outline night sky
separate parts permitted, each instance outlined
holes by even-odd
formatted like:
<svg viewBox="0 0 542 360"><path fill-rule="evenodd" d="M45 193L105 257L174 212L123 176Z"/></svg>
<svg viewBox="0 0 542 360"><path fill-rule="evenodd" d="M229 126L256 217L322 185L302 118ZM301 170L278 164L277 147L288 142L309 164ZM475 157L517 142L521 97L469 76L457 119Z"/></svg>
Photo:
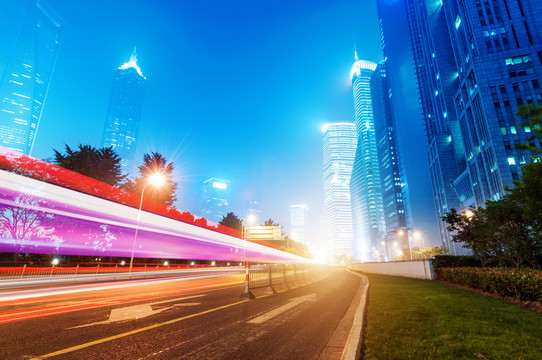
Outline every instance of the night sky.
<svg viewBox="0 0 542 360"><path fill-rule="evenodd" d="M254 194L263 201L263 216L289 226L289 204L308 204L310 211L313 238L318 238L323 199L322 170L322 125L329 121L354 121L354 111L349 73L353 60L354 41L360 58L378 62L382 57L375 0L251 1L170 1L160 0L93 1L47 0L65 20L59 55L35 142L33 157L51 158L54 149L63 149L65 143L75 147L79 143L100 146L114 69L128 61L133 48L137 47L138 63L147 79L137 150L139 160L145 152L158 151L174 163L179 187L177 208L200 214L202 182L212 176L232 181L232 210L242 216L244 199ZM24 0L3 1L0 17L0 75L2 73ZM434 212L430 198L427 211Z"/></svg>

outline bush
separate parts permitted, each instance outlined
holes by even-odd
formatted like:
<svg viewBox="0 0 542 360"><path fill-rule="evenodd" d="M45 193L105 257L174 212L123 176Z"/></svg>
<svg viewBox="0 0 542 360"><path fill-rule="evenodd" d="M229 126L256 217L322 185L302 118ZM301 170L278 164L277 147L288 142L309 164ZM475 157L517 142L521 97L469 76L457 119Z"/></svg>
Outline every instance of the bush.
<svg viewBox="0 0 542 360"><path fill-rule="evenodd" d="M443 280L500 295L513 297L520 300L538 301L542 301L542 274L539 270L527 269L497 268L451 267L443 267L434 269L439 280Z"/></svg>
<svg viewBox="0 0 542 360"><path fill-rule="evenodd" d="M433 265L435 269L439 268L448 267L478 267L482 265L480 259L474 256L465 256L443 255L434 256Z"/></svg>

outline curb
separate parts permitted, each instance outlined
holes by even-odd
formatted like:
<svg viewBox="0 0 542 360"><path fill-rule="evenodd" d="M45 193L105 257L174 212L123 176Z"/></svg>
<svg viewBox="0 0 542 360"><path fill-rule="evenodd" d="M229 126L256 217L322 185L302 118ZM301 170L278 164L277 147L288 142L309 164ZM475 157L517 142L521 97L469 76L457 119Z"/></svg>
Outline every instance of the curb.
<svg viewBox="0 0 542 360"><path fill-rule="evenodd" d="M342 354L340 360L356 360L360 358L363 338L363 331L365 326L365 322L368 302L369 284L367 277L365 276L347 269L351 273L361 277L365 282L360 289L361 293L360 300L356 308L355 314L352 326Z"/></svg>
<svg viewBox="0 0 542 360"><path fill-rule="evenodd" d="M367 277L358 273L346 270L357 276L361 277L360 285L344 315L328 341L318 360L356 360L360 359L363 340L362 338L365 325L365 317L368 300L369 283Z"/></svg>

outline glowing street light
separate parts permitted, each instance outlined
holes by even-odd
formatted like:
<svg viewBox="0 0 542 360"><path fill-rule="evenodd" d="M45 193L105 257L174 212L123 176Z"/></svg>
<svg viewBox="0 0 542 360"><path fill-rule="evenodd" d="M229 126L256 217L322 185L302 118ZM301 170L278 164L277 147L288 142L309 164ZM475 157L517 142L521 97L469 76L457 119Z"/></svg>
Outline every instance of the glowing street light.
<svg viewBox="0 0 542 360"><path fill-rule="evenodd" d="M471 210L469 209L464 212L464 213L467 218L470 219L474 216L474 212Z"/></svg>
<svg viewBox="0 0 542 360"><path fill-rule="evenodd" d="M249 214L246 219L247 227L242 226L243 248L243 256L245 264L245 288L243 293L241 294L240 299L253 299L254 295L249 291L249 264L246 259L246 243L247 239L246 237L247 233L245 229L250 228L251 225L256 223L257 217L253 214Z"/></svg>
<svg viewBox="0 0 542 360"><path fill-rule="evenodd" d="M165 181L165 176L161 173L155 173L150 175L147 181L142 190L136 225L136 228L133 241L129 271L132 272L134 254L136 241L138 233L141 214L142 206L144 195L145 190L147 186L151 185L155 187L160 187Z"/></svg>
<svg viewBox="0 0 542 360"><path fill-rule="evenodd" d="M52 260L52 265L54 266L59 264L59 259L55 258Z"/></svg>

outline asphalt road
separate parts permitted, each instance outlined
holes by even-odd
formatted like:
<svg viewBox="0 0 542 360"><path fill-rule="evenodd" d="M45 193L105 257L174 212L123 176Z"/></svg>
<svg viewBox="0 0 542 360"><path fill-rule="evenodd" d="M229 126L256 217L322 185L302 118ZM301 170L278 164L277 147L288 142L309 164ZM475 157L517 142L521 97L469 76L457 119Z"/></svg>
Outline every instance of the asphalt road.
<svg viewBox="0 0 542 360"><path fill-rule="evenodd" d="M242 275L227 275L184 280L135 281L121 288L110 288L79 293L65 291L46 297L0 301L0 359L271 359L318 359L351 303L360 285L360 278L341 269L329 272L325 279L271 295L256 292L257 299L240 302L239 297L243 289ZM57 288L47 288L49 294Z"/></svg>

